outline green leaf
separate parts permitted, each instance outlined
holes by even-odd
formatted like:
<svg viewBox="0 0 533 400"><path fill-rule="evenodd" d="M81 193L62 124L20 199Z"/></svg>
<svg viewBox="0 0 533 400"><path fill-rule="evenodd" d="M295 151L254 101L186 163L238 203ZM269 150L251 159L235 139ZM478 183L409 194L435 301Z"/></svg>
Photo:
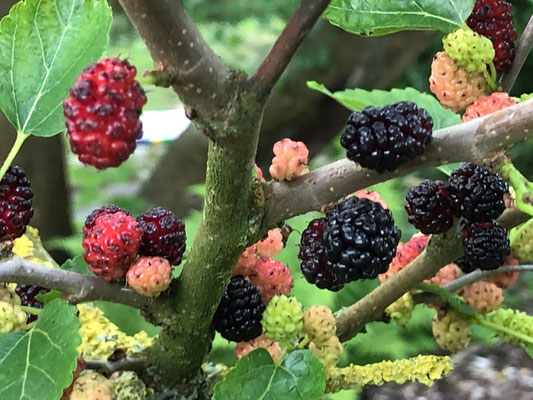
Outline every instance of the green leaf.
<svg viewBox="0 0 533 400"><path fill-rule="evenodd" d="M88 268L87 264L82 256L80 255L66 261L62 264L60 268L66 270L77 273L90 276L95 276Z"/></svg>
<svg viewBox="0 0 533 400"><path fill-rule="evenodd" d="M443 173L449 177L453 171L457 169L460 165L462 163L457 162L456 163L452 163L439 166L436 168L438 169Z"/></svg>
<svg viewBox="0 0 533 400"><path fill-rule="evenodd" d="M413 88L397 89L393 89L389 91L379 90L368 91L363 89L349 89L332 93L323 85L313 81L308 81L307 86L311 89L316 90L331 97L352 111L358 111L370 105L380 107L400 101L413 101L420 107L426 109L433 119L434 123L434 130L440 129L457 124L461 122L460 116L453 112L442 107L436 98L428 94L420 92Z"/></svg>
<svg viewBox="0 0 533 400"><path fill-rule="evenodd" d="M60 398L64 388L71 384L72 378L72 372L76 369L77 348L82 341L78 333L81 324L75 314L77 309L66 302L58 300L54 300L45 306L38 319L35 326L28 332L16 332L0 335L0 399L5 400L56 400Z"/></svg>
<svg viewBox="0 0 533 400"><path fill-rule="evenodd" d="M289 353L281 364L275 364L266 349L257 349L239 360L236 365L228 374L225 379L215 386L214 400L255 400L259 399L270 400L282 399L287 400L310 400L319 399L323 394L325 387L325 380L326 376L321 363L313 356L309 350L299 350Z"/></svg>
<svg viewBox="0 0 533 400"><path fill-rule="evenodd" d="M379 36L405 30L438 30L447 33L462 25L473 10L474 0L402 0L398 1L384 0L333 0L325 12L324 17L332 24L352 33L367 36Z"/></svg>
<svg viewBox="0 0 533 400"><path fill-rule="evenodd" d="M44 304L46 304L52 301L61 297L62 293L61 291L55 290L51 290L48 292L44 293L40 293L34 297L34 298Z"/></svg>
<svg viewBox="0 0 533 400"><path fill-rule="evenodd" d="M19 132L28 133L38 136L52 136L64 130L64 121L62 103L82 69L99 58L107 47L108 37L112 16L106 0L28 0L15 4L7 15L0 22L0 107L6 116Z"/></svg>

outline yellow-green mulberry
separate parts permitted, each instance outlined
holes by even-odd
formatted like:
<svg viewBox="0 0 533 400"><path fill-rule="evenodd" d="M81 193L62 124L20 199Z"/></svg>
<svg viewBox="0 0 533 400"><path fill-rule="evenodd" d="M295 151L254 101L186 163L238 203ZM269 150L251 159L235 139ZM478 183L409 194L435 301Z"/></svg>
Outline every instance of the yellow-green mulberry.
<svg viewBox="0 0 533 400"><path fill-rule="evenodd" d="M26 314L22 309L21 306L9 303L5 301L0 301L0 333L8 333L14 331L25 329L27 317Z"/></svg>
<svg viewBox="0 0 533 400"><path fill-rule="evenodd" d="M147 336L146 332L142 331L133 336L129 336L119 330L117 326L109 321L98 308L90 304L81 304L77 306L79 311L79 318L82 324L79 332L82 339L82 343L78 349L81 355L87 360L105 360L118 348L126 349L128 356L142 351L151 345L152 339Z"/></svg>
<svg viewBox="0 0 533 400"><path fill-rule="evenodd" d="M438 312L432 322L432 330L436 342L442 349L455 352L465 349L468 345L470 340L470 322L462 318L457 312L451 310L441 317Z"/></svg>
<svg viewBox="0 0 533 400"><path fill-rule="evenodd" d="M152 400L154 396L153 389L147 388L144 382L139 378L135 372L131 371L121 371L113 373L110 379L113 385L114 400Z"/></svg>
<svg viewBox="0 0 533 400"><path fill-rule="evenodd" d="M401 297L386 308L385 311L390 317L391 319L395 321L398 325L403 326L407 325L410 319L415 306L415 304L409 291Z"/></svg>
<svg viewBox="0 0 533 400"><path fill-rule="evenodd" d="M113 391L113 385L111 381L103 376L93 371L87 371L79 376L73 384L73 390L70 396L70 400L114 400Z"/></svg>
<svg viewBox="0 0 533 400"><path fill-rule="evenodd" d="M484 72L487 68L487 64L491 63L495 55L495 51L490 40L485 37L480 35L468 28L458 28L443 38L443 45L446 53L458 66L463 68L470 72Z"/></svg>
<svg viewBox="0 0 533 400"><path fill-rule="evenodd" d="M280 342L289 341L298 337L303 328L303 305L294 297L290 297L283 295L276 295L271 300L265 310L261 322L265 336L271 340Z"/></svg>
<svg viewBox="0 0 533 400"><path fill-rule="evenodd" d="M533 262L533 217L526 222L518 227L512 229L509 236L511 245L511 251L512 255L522 263L528 263Z"/></svg>
<svg viewBox="0 0 533 400"><path fill-rule="evenodd" d="M312 306L304 310L303 315L303 330L308 336L310 341L318 345L325 344L332 337L336 335L336 326L335 319L331 310L326 306Z"/></svg>
<svg viewBox="0 0 533 400"><path fill-rule="evenodd" d="M501 308L487 315L486 317L488 321L497 324L514 331L533 338L533 317L525 313L511 309L505 309ZM501 339L514 344L524 344L520 338L505 332L497 331L498 335Z"/></svg>
<svg viewBox="0 0 533 400"><path fill-rule="evenodd" d="M316 358L326 367L335 367L338 361L344 350L343 346L337 336L333 336L324 344L320 346L312 342L309 344L309 349Z"/></svg>

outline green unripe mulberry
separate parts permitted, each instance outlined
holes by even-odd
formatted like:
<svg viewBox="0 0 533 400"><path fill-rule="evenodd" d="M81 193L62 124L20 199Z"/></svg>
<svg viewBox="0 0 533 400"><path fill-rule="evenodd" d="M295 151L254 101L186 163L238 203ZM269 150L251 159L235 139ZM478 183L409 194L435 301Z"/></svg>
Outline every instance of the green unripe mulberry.
<svg viewBox="0 0 533 400"><path fill-rule="evenodd" d="M501 326L530 337L533 337L533 317L525 313L511 309L499 309L492 312L486 316L488 321ZM515 344L524 344L520 338L505 332L497 331L498 336L504 341Z"/></svg>
<svg viewBox="0 0 533 400"><path fill-rule="evenodd" d="M469 72L483 72L487 69L487 64L491 63L495 55L495 51L491 41L485 37L476 33L468 28L459 28L454 31L443 38L444 49L447 55L459 66L465 69Z"/></svg>
<svg viewBox="0 0 533 400"><path fill-rule="evenodd" d="M435 316L432 322L432 330L436 342L442 349L455 352L465 349L468 345L470 340L470 322L462 318L460 314L450 309L443 317L438 312Z"/></svg>
<svg viewBox="0 0 533 400"><path fill-rule="evenodd" d="M289 341L298 337L303 328L303 306L296 298L283 295L276 295L271 300L265 310L261 321L264 333L266 337L274 341L283 342Z"/></svg>
<svg viewBox="0 0 533 400"><path fill-rule="evenodd" d="M0 301L0 333L7 333L18 330L21 330L25 328L27 318L26 314L19 305L11 304L4 301Z"/></svg>
<svg viewBox="0 0 533 400"><path fill-rule="evenodd" d="M520 263L525 264L533 262L533 218L532 218L526 222L518 227L516 227L511 231L509 236L511 245L511 253Z"/></svg>
<svg viewBox="0 0 533 400"><path fill-rule="evenodd" d="M154 396L152 389L146 387L143 381L139 378L135 372L131 371L120 371L115 373L109 378L113 383L113 388L114 400L153 400Z"/></svg>

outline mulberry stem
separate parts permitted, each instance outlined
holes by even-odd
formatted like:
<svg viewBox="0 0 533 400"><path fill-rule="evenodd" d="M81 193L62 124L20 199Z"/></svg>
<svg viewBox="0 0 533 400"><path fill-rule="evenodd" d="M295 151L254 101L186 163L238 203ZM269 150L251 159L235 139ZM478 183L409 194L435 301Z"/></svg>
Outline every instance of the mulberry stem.
<svg viewBox="0 0 533 400"><path fill-rule="evenodd" d="M20 149L25 140L30 136L30 134L26 134L18 131L16 139L11 149L0 170L0 181L1 181Z"/></svg>
<svg viewBox="0 0 533 400"><path fill-rule="evenodd" d="M509 181L515 190L516 194L516 208L532 216L533 216L533 184L524 176L520 172L513 164L511 160L507 157L501 166L499 172L503 178Z"/></svg>
<svg viewBox="0 0 533 400"><path fill-rule="evenodd" d="M21 306L21 308L23 311L33 315L39 315L41 311L42 310L37 308L26 306Z"/></svg>
<svg viewBox="0 0 533 400"><path fill-rule="evenodd" d="M479 317L474 320L475 324L508 334L513 336L517 338L524 343L528 343L533 345L533 338L520 332L518 332L509 328L496 323L487 321L485 318Z"/></svg>

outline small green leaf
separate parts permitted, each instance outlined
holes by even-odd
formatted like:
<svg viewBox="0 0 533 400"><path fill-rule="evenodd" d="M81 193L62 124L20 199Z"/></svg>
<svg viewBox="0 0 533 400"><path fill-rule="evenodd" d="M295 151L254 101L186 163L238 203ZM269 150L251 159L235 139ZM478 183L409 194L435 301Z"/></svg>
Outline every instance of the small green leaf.
<svg viewBox="0 0 533 400"><path fill-rule="evenodd" d="M451 164L447 164L436 167L443 173L449 177L453 171L457 169L460 165L462 163L449 163Z"/></svg>
<svg viewBox="0 0 533 400"><path fill-rule="evenodd" d="M85 275L93 276L94 274L89 270L87 265L83 257L84 256L77 256L73 258L66 261L60 268L66 270L73 272L74 272Z"/></svg>
<svg viewBox="0 0 533 400"><path fill-rule="evenodd" d="M46 304L52 301L53 300L60 298L62 294L62 292L57 290L51 290L48 292L44 293L40 293L34 297L36 300L42 302L40 303Z"/></svg>
<svg viewBox="0 0 533 400"><path fill-rule="evenodd" d="M5 400L56 400L60 398L64 388L71 384L72 378L72 372L76 369L77 348L81 342L78 332L81 325L79 319L75 317L76 308L63 301L55 300L45 306L38 319L35 326L28 332L16 332L0 335L0 399Z"/></svg>
<svg viewBox="0 0 533 400"><path fill-rule="evenodd" d="M474 0L403 0L399 1L383 0L333 0L325 12L324 16L332 24L352 33L367 36L379 36L405 30L438 30L447 33L462 25L473 9Z"/></svg>
<svg viewBox="0 0 533 400"><path fill-rule="evenodd" d="M420 107L424 108L432 116L434 123L434 130L440 129L457 124L461 122L459 115L442 107L436 98L428 94L420 92L413 88L397 89L393 89L389 91L377 90L369 91L362 89L349 89L332 93L323 85L313 81L308 81L307 86L312 89L316 90L331 97L346 107L353 111L358 111L370 105L380 107L400 101L413 101Z"/></svg>
<svg viewBox="0 0 533 400"><path fill-rule="evenodd" d="M52 136L64 130L64 119L61 105L82 69L100 57L106 48L112 17L111 12L106 0L26 0L15 4L7 15L0 22L0 107L18 132L29 133L38 136Z"/></svg>
<svg viewBox="0 0 533 400"><path fill-rule="evenodd" d="M274 400L278 399L289 400L313 400L321 398L324 392L326 376L321 363L313 356L309 350L298 350L288 354L281 364L275 364L267 351L263 349L257 349L239 360L236 365L228 374L225 379L215 386L214 400L248 400L257 399Z"/></svg>

